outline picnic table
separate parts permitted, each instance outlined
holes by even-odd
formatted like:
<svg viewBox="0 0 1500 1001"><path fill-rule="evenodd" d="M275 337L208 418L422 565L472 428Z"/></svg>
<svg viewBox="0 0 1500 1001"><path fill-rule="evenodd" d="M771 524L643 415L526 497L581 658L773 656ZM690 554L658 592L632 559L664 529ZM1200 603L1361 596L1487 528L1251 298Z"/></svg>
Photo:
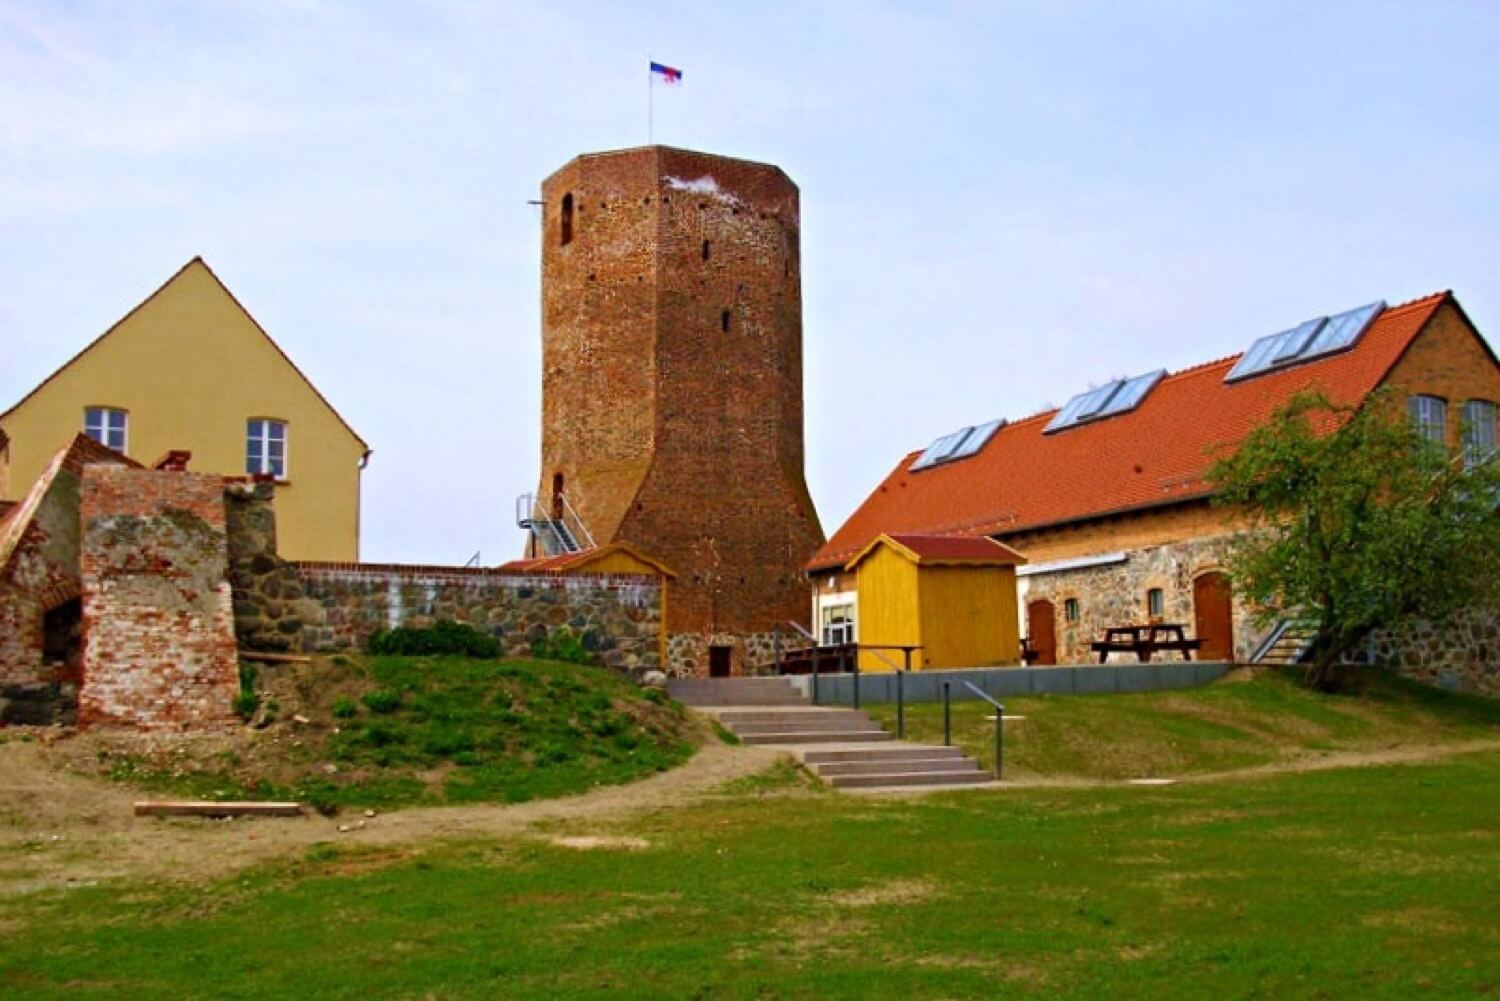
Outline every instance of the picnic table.
<svg viewBox="0 0 1500 1001"><path fill-rule="evenodd" d="M1091 649L1099 655L1099 663L1105 664L1110 653L1134 653L1142 663L1149 662L1155 653L1165 651L1179 651L1187 661L1192 659L1192 652L1201 648L1202 640L1187 638L1182 624L1166 623L1149 623L1147 624L1106 627L1104 640L1091 643Z"/></svg>

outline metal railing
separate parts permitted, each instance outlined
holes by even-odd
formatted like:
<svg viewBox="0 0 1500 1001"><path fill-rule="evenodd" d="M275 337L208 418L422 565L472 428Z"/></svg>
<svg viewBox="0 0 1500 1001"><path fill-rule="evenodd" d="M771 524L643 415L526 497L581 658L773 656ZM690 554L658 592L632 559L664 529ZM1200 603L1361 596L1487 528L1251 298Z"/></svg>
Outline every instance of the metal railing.
<svg viewBox="0 0 1500 1001"><path fill-rule="evenodd" d="M965 681L961 683L981 699L990 704L995 710L995 757L994 774L997 781L1003 778L1003 723L1005 716L1004 706L973 683ZM943 681L943 696L944 746L952 746L951 726L951 692L952 682ZM898 702L898 727L901 714Z"/></svg>
<svg viewBox="0 0 1500 1001"><path fill-rule="evenodd" d="M560 516L553 516L559 512L544 509L541 498L529 493L518 496L516 503L516 519L518 526L527 529L536 539L541 537L540 526L545 526L563 551L574 552L598 547L594 537L565 494L559 493L553 497L553 504L560 509Z"/></svg>

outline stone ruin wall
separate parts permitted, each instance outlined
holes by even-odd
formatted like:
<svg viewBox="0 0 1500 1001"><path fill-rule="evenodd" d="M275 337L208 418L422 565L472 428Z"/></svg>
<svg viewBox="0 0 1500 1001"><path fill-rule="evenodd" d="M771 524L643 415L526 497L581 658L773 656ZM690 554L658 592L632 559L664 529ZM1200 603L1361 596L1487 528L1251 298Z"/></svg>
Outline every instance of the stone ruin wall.
<svg viewBox="0 0 1500 1001"><path fill-rule="evenodd" d="M443 619L466 623L497 638L505 656L529 656L532 643L565 628L580 637L583 646L609 667L636 675L662 667L662 579L651 575L593 574L528 574L479 568L289 562L276 557L274 516L266 486L232 489L228 496L235 627L247 649L310 653L362 649L374 632L399 626L424 627Z"/></svg>

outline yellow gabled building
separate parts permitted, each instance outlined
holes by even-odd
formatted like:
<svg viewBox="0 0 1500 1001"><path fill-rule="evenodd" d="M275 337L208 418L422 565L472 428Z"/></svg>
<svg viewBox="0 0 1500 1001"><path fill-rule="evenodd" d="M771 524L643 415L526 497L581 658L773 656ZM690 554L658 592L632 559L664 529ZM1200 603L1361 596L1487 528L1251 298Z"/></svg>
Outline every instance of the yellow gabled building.
<svg viewBox="0 0 1500 1001"><path fill-rule="evenodd" d="M227 475L269 474L275 478L279 552L288 559L350 561L358 559L361 472L372 451L199 257L193 259L156 291L0 417L0 501L17 499L37 477L51 456L79 431L147 466L174 450L190 451L192 470Z"/></svg>
<svg viewBox="0 0 1500 1001"><path fill-rule="evenodd" d="M854 589L815 595L815 613L825 628L825 643L829 626L844 629L836 639L860 644L860 670L879 672L905 665L904 653L896 647L915 646L910 666L915 669L961 668L1020 663L1021 650L1016 595L1016 568L1027 561L1017 552L991 539L880 534L845 563L841 575ZM837 587L832 577L823 584Z"/></svg>

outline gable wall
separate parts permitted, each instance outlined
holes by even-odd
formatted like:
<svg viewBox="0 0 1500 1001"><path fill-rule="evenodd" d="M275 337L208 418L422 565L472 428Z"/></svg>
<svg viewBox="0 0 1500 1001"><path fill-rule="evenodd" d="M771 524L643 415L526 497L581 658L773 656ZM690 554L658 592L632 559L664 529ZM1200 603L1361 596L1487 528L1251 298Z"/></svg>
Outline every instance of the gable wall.
<svg viewBox="0 0 1500 1001"><path fill-rule="evenodd" d="M1483 399L1500 403L1500 370L1457 308L1451 303L1446 303L1429 322L1425 331L1416 339L1382 384L1395 392L1398 405L1405 406L1405 398L1412 394L1436 395L1448 400L1448 431L1450 448L1459 448L1463 402L1472 399Z"/></svg>
<svg viewBox="0 0 1500 1001"><path fill-rule="evenodd" d="M288 421L290 482L277 488L283 552L294 558L343 560L356 559L360 444L200 262L194 262L17 408L2 423L11 440L11 486L22 489L39 475L51 454L82 429L84 407L97 404L129 411L128 456L148 465L172 448L191 450L193 470L231 475L244 473L246 420L253 417L271 417Z"/></svg>

